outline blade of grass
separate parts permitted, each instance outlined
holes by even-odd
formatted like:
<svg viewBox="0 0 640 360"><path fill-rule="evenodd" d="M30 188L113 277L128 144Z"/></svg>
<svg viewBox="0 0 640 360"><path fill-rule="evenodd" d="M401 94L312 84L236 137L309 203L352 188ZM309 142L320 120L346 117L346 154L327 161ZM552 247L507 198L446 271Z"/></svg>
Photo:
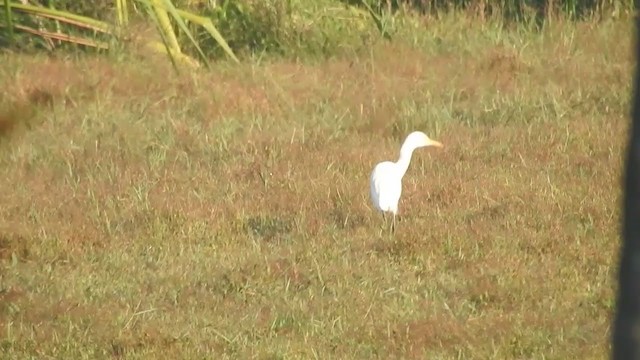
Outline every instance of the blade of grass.
<svg viewBox="0 0 640 360"><path fill-rule="evenodd" d="M214 38L227 54L237 63L239 63L238 59L224 38L215 27L210 19L202 16L197 15L178 9L178 13L188 21L192 22L201 26L208 31L210 35Z"/></svg>
<svg viewBox="0 0 640 360"><path fill-rule="evenodd" d="M60 21L56 19L57 20L54 20L56 31L58 33L62 33L62 27L61 29ZM52 0L47 0L46 2L46 6L50 9L56 10L55 9ZM61 41L62 40L58 40L57 44L59 45ZM56 46L54 45L52 41L52 45Z"/></svg>
<svg viewBox="0 0 640 360"><path fill-rule="evenodd" d="M168 16L165 21L164 17L169 13L173 18L181 29L187 36L198 52L198 54L208 68L209 64L205 55L200 46L187 27L182 18L178 13L176 7L168 0L155 0L151 1L147 0L137 0L141 2L145 2L156 11L157 19L162 27L162 30L166 32L167 38L169 41L169 45L173 48L180 54L182 53L175 34L171 28ZM173 45L177 44L177 48ZM167 24L170 26L167 28ZM173 43L175 38L175 44Z"/></svg>
<svg viewBox="0 0 640 360"><path fill-rule="evenodd" d="M361 2L365 7L371 16L378 29L384 38L388 40L392 40L390 35L383 24L379 14L378 14L374 11L366 0L361 0Z"/></svg>
<svg viewBox="0 0 640 360"><path fill-rule="evenodd" d="M102 49L108 49L109 47L107 43L91 40L70 35L62 33L39 30L29 27L17 24L15 24L14 27L19 30L40 36L46 39L53 39L86 46Z"/></svg>
<svg viewBox="0 0 640 360"><path fill-rule="evenodd" d="M154 9L152 4L146 1L140 1L145 7L151 20L155 23L157 28L160 29L159 32L165 49L175 71L179 74L180 72L176 62L175 55L172 51L167 39L165 32L161 30L161 26L157 17L157 13Z"/></svg>
<svg viewBox="0 0 640 360"><path fill-rule="evenodd" d="M14 30L12 14L11 8L11 4L12 3L7 0L5 0L4 5L6 23L7 23L9 41L12 45L14 42Z"/></svg>
<svg viewBox="0 0 640 360"><path fill-rule="evenodd" d="M111 25L105 22L79 15L63 11L37 6L27 5L11 2L10 5L13 10L31 14L36 16L48 18L61 21L62 22L100 32L111 34Z"/></svg>
<svg viewBox="0 0 640 360"><path fill-rule="evenodd" d="M194 44L205 64L208 68L208 63L206 57L200 48L195 39L191 34L181 17L176 13L175 8L171 2L167 0L155 0L151 1L147 0L136 0L146 5L155 20L157 26L163 37L163 41L167 50L172 56L179 57L193 65L195 61L182 53L179 43L171 25L171 23L167 13L170 13L192 42Z"/></svg>
<svg viewBox="0 0 640 360"><path fill-rule="evenodd" d="M116 0L116 9L118 24L119 27L125 26L128 24L128 20L127 1L125 0Z"/></svg>
<svg viewBox="0 0 640 360"><path fill-rule="evenodd" d="M193 44L194 45L206 66L208 69L209 65L207 59L207 58L195 39L187 27L182 18L178 13L176 8L170 0L156 1L160 2L164 5L164 9L168 11L171 14L178 25L185 33Z"/></svg>
<svg viewBox="0 0 640 360"><path fill-rule="evenodd" d="M159 30L164 34L166 42L168 46L173 52L177 53L181 53L181 48L172 26L170 19L167 13L159 4L160 4L158 0L154 0L150 1L147 1L148 6L155 16L156 21L159 26Z"/></svg>

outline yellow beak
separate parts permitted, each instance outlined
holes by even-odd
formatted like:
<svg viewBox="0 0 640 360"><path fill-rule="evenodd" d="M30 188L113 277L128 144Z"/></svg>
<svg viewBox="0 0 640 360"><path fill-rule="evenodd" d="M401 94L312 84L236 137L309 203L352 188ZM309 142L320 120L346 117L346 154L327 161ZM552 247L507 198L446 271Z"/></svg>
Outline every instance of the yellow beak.
<svg viewBox="0 0 640 360"><path fill-rule="evenodd" d="M441 148L445 147L444 146L444 145L437 141L433 140L431 140L431 144L429 145Z"/></svg>

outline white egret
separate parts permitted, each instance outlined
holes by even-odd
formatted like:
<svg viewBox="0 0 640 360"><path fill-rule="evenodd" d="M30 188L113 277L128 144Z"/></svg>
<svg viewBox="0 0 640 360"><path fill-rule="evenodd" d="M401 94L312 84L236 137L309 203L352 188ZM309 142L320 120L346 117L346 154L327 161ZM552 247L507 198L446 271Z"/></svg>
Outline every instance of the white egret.
<svg viewBox="0 0 640 360"><path fill-rule="evenodd" d="M414 131L407 136L400 150L400 157L396 162L386 161L378 163L374 168L370 177L370 192L371 200L375 208L381 212L386 223L386 213L389 212L393 215L391 229L395 233L395 219L398 212L398 204L401 196L402 188L402 179L408 169L414 150L418 148L430 146L443 147L440 142L430 139L425 133L418 131Z"/></svg>

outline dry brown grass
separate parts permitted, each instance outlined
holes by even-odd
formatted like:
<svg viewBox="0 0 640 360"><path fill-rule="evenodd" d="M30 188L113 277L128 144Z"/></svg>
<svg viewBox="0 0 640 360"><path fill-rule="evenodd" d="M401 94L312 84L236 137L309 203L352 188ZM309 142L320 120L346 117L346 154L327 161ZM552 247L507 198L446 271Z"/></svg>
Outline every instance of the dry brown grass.
<svg viewBox="0 0 640 360"><path fill-rule="evenodd" d="M619 177L627 120L631 68L629 23L577 24L556 23L542 35L503 30L469 20L464 31L444 21L421 34L374 47L372 54L308 64L281 60L232 68L220 63L214 71L175 76L163 68L95 59L59 60L4 55L1 77L6 104L31 104L36 124L0 143L0 290L0 347L11 356L178 358L458 358L604 358L608 352L609 322L613 301L613 278L617 249ZM368 204L368 174L375 162L395 157L402 137L419 128L447 145L443 151L418 151L406 178L398 232L395 237L380 236L380 219ZM0 131L16 117L1 112Z"/></svg>

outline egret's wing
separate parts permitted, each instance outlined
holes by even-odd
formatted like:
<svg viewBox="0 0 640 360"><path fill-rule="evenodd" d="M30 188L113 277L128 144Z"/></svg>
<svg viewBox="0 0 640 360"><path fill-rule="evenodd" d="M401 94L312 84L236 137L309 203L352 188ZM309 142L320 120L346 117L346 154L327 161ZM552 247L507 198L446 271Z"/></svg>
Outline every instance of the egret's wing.
<svg viewBox="0 0 640 360"><path fill-rule="evenodd" d="M397 212L397 207L401 192L401 186L400 179L394 171L394 164L390 162L384 162L376 165L371 175L370 185L371 197L373 203L376 208L382 211L388 211Z"/></svg>

